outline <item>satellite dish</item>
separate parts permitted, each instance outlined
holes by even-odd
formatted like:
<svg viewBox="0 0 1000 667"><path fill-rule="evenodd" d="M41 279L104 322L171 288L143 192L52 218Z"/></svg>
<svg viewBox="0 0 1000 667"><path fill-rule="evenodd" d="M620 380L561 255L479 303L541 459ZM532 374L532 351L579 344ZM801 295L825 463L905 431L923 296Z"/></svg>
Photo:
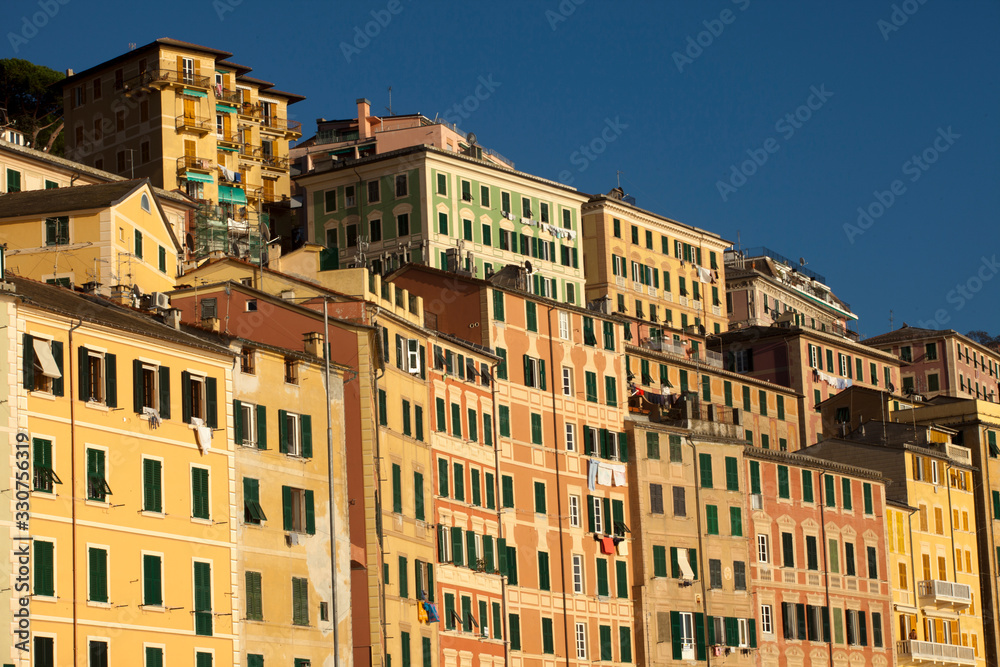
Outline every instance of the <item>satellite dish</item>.
<svg viewBox="0 0 1000 667"><path fill-rule="evenodd" d="M525 270L529 273L531 273L533 269L532 270L532 265L530 261L525 261L524 266Z"/></svg>
<svg viewBox="0 0 1000 667"><path fill-rule="evenodd" d="M467 135L467 140L468 140L470 144L475 145L477 141L477 137L475 133L470 131Z"/></svg>
<svg viewBox="0 0 1000 667"><path fill-rule="evenodd" d="M806 263L803 257L800 257L799 260L800 266L804 266Z"/></svg>

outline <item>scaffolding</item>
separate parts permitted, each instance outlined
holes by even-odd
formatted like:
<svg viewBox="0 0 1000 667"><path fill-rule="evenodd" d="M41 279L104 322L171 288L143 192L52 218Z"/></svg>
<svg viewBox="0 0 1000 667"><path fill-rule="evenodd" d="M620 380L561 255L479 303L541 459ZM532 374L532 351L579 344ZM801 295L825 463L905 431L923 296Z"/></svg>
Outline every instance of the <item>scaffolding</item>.
<svg viewBox="0 0 1000 667"><path fill-rule="evenodd" d="M221 251L227 256L235 257L258 264L266 260L266 245L269 238L269 218L267 214L250 210L245 206L230 204L211 204L205 203L197 210L194 217L193 252L196 260L204 259L214 252Z"/></svg>

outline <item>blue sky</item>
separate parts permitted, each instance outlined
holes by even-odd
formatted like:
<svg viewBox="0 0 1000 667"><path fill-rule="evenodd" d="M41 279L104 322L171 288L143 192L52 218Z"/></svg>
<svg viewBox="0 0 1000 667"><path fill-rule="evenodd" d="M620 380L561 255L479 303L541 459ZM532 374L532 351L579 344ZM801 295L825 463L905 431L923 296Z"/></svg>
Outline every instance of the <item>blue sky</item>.
<svg viewBox="0 0 1000 667"><path fill-rule="evenodd" d="M180 0L160 5L110 0L98 4L90 0L6 0L0 57L21 57L57 69L84 69L158 37L171 37L231 51L236 62L254 67L254 75L309 98L290 109L310 135L316 118L352 117L356 97L368 97L380 113L388 104L388 86L396 113L442 114L512 160L520 170L568 183L586 192L606 192L620 180L640 206L753 247L764 245L790 258L803 257L860 316L858 331L870 337L900 324L1000 332L1000 186L1000 86L1000 3L959 0L853 1L819 3L719 0L688 2L565 0L476 3L439 0L261 2L257 0Z"/></svg>

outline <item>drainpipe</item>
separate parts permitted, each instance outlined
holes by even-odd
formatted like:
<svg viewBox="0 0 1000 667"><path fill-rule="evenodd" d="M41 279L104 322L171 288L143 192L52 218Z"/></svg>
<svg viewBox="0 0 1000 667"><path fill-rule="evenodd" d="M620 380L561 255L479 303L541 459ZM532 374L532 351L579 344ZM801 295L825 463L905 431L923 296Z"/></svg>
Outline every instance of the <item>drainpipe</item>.
<svg viewBox="0 0 1000 667"><path fill-rule="evenodd" d="M825 508L826 504L825 493L825 478L826 472L821 468L819 468L820 476L820 491L819 495L820 519L823 557L824 561L824 582L826 609L826 614L828 619L828 623L832 624L830 605L830 569L829 562L828 543L825 528ZM834 667L833 646L833 629L831 626L831 635L828 647L828 655L830 667Z"/></svg>
<svg viewBox="0 0 1000 667"><path fill-rule="evenodd" d="M692 447L693 459L696 517L696 527L698 538L698 542L699 560L704 560L705 554L703 542L703 533L701 521L700 478L700 474L697 448L691 436L687 436L688 444ZM708 629L707 625L709 617L708 612L709 608L708 603L707 591L704 575L699 580L701 580L703 607L703 614L705 618L705 623L706 643L705 648L707 664L711 665L711 654L708 649L707 640ZM697 656L697 635L695 635L695 653Z"/></svg>
<svg viewBox="0 0 1000 667"><path fill-rule="evenodd" d="M570 655L568 613L568 605L566 593L566 579L564 533L562 525L562 497L558 447L559 433L555 406L556 398L556 372L554 354L553 332L551 316L554 307L550 305L547 311L547 316L550 365L552 369L552 377L550 383L550 392L552 400L554 468L555 466L557 516L559 520L559 528L558 532L559 542L561 593L563 613L565 664L570 667Z"/></svg>
<svg viewBox="0 0 1000 667"><path fill-rule="evenodd" d="M73 331L81 327L82 319L69 328L67 345L69 376L66 380L69 385L70 411L70 436L71 474L70 478L71 504L71 541L72 563L72 586L73 646L74 664L77 664L78 648L77 583L77 565L76 532L77 527L76 512L76 500L75 491L76 487L75 442L75 385L73 377Z"/></svg>
<svg viewBox="0 0 1000 667"><path fill-rule="evenodd" d="M330 355L329 320L328 309L329 297L325 295L323 304L324 326L324 342L327 347L324 351L325 369L325 380L324 385L326 397L328 474L328 497L330 505L329 516L329 525L331 536L331 553L330 557L331 573L331 602L333 625L334 667L339 667L340 663L339 658L340 647L339 640L339 623L337 597L337 547L334 488L333 437L330 398Z"/></svg>
<svg viewBox="0 0 1000 667"><path fill-rule="evenodd" d="M498 437L499 424L497 418L497 389L496 372L499 362L494 362L491 367L491 379L492 417L493 427L491 436L493 441L495 474L494 475L494 490L496 502L496 510L498 526L498 539L503 533L502 513L503 507L502 502L500 480L500 467ZM500 572L501 587L502 623L503 630L504 662L505 667L509 664L509 635L506 621L508 617L507 608L507 579L505 574ZM499 564L500 553L498 549L497 562Z"/></svg>
<svg viewBox="0 0 1000 667"><path fill-rule="evenodd" d="M954 534L956 527L954 524L954 518L952 506L952 498L949 472L952 466L945 462L944 466L944 481L946 485L948 502L948 508L949 524L951 529L949 532L951 539L952 546L950 550L953 563L953 569L955 580L957 584L958 565L957 561L958 557L955 552L955 545ZM958 645L961 645L961 614L958 614L957 624L958 628L958 635L957 639Z"/></svg>
<svg viewBox="0 0 1000 667"><path fill-rule="evenodd" d="M383 368L382 374L373 374L372 396L376 404L375 426L373 430L375 435L374 441L375 449L373 458L374 470L374 478L378 482L377 487L378 491L375 495L374 502L376 528L381 526L381 493L380 441L379 432L380 426L377 422L378 398L378 382L385 372ZM385 657L387 642L385 615L386 604L385 597L385 586L381 576L382 572L376 572L380 595L380 609L382 641L383 660L382 665L386 664ZM380 558L384 562L384 546L382 529L378 528L377 536ZM376 308L376 313L372 318L371 325L375 328L380 308Z"/></svg>

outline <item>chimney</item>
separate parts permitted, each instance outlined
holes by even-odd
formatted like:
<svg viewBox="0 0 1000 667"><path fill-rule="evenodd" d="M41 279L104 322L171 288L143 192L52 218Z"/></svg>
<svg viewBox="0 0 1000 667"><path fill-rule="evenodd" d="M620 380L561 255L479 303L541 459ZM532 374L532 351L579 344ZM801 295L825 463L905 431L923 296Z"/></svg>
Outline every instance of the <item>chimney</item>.
<svg viewBox="0 0 1000 667"><path fill-rule="evenodd" d="M66 78L72 77L74 74L74 70L69 68L65 70L66 74Z"/></svg>
<svg viewBox="0 0 1000 667"><path fill-rule="evenodd" d="M171 308L163 311L162 315L164 323L176 330L180 330L181 316L181 310L176 308Z"/></svg>
<svg viewBox="0 0 1000 667"><path fill-rule="evenodd" d="M304 335L304 348L305 352L319 358L325 357L323 350L323 337L321 333L317 332L309 332Z"/></svg>
<svg viewBox="0 0 1000 667"><path fill-rule="evenodd" d="M371 126L369 121L370 111L370 101L364 98L360 98L356 99L358 117L359 139L366 139L372 136Z"/></svg>

